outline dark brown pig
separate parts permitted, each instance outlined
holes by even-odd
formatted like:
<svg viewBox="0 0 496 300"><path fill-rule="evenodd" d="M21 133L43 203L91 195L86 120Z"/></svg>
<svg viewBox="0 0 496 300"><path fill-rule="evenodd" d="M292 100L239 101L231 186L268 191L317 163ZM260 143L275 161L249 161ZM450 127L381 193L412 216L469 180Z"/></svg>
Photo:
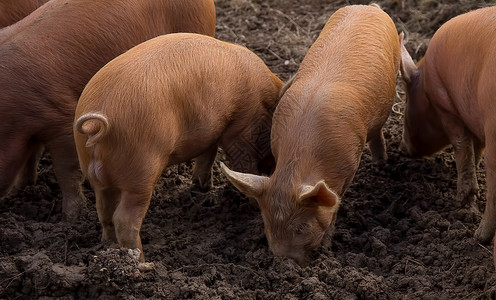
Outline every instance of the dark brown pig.
<svg viewBox="0 0 496 300"><path fill-rule="evenodd" d="M74 132L81 168L95 191L98 216L103 228L102 240L116 240L121 247L142 249L139 231L150 201L154 185L165 167L194 159L193 182L205 190L211 186L211 169L219 144L233 160L243 158L246 164L238 164L244 171L257 172L257 164L268 154L263 151L269 149L271 117L282 83L255 54L245 48L200 35L183 33L166 35L144 42L111 61L94 76L83 91L76 110ZM145 260L142 251L141 260Z"/></svg>
<svg viewBox="0 0 496 300"><path fill-rule="evenodd" d="M47 148L51 155L55 171L63 196L63 219L75 220L83 201L80 184L82 180L73 138L72 127L77 101L85 85L102 66L128 49L148 39L171 32L193 32L214 35L216 19L213 0L52 0L19 22L3 29L9 31L0 45L0 196L5 195L14 184L19 187L36 181L36 167L43 147Z"/></svg>
<svg viewBox="0 0 496 300"><path fill-rule="evenodd" d="M406 49L402 44L402 73L407 87L407 91L403 139L403 146L413 156L425 156L434 154L449 145L453 145L457 170L457 200L465 204L472 204L479 189L476 176L476 168L481 158L482 152L485 146L487 199L485 211L480 224L475 233L476 238L483 242L488 242L493 238L496 227L496 73L496 6L473 11L453 18L440 27L431 40L424 58L415 65Z"/></svg>
<svg viewBox="0 0 496 300"><path fill-rule="evenodd" d="M49 0L0 0L0 28L13 24L25 17Z"/></svg>
<svg viewBox="0 0 496 300"><path fill-rule="evenodd" d="M231 182L246 195L257 200L261 210L270 249L277 256L291 257L300 263L304 262L309 251L319 246L325 232L334 224L341 197L351 182L357 170L363 149L368 141L373 158L378 160L387 158L382 131L382 127L389 115L395 96L396 78L400 63L400 47L395 25L388 15L379 8L371 6L347 6L335 12L330 18L316 41L309 50L294 78L282 96L274 114L271 136L271 145L276 161L276 167L272 176L268 177L240 173L232 171L223 166L224 171Z"/></svg>

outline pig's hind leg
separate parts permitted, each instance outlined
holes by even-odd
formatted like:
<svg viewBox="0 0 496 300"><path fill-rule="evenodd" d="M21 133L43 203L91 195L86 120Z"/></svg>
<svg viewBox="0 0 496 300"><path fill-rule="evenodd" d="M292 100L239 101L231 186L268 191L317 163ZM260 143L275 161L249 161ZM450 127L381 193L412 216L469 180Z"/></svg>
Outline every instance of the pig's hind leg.
<svg viewBox="0 0 496 300"><path fill-rule="evenodd" d="M386 147L385 140L384 138L382 129L380 129L377 133L377 134L372 135L368 142L369 148L371 152L373 162L374 161L386 161L388 157L386 151Z"/></svg>
<svg viewBox="0 0 496 300"><path fill-rule="evenodd" d="M113 188L102 188L94 187L95 192L96 204L97 211L99 220L102 226L102 241L112 241L117 243L115 228L113 222L113 216L119 202L120 194L120 190Z"/></svg>
<svg viewBox="0 0 496 300"><path fill-rule="evenodd" d="M125 248L134 249L138 248L141 250L140 261L144 263L144 258L142 244L140 236L140 231L142 223L149 206L154 186L166 165L168 161L158 154L148 153L144 150L140 151L142 160L134 160L135 163L126 167L127 171L123 170L116 172L119 178L114 178L118 183L120 191L120 198L112 218L117 240L120 246ZM115 167L111 170L116 170L119 168Z"/></svg>
<svg viewBox="0 0 496 300"><path fill-rule="evenodd" d="M202 154L194 159L195 165L194 163L192 181L195 186L202 192L206 192L211 189L212 185L212 166L214 162L217 152L217 145L214 145Z"/></svg>
<svg viewBox="0 0 496 300"><path fill-rule="evenodd" d="M140 261L144 263L144 257L141 239L140 236L140 231L142 223L150 203L153 185L148 191L139 192L129 191L121 191L120 201L113 216L113 222L115 229L118 243L122 247L132 249L139 248L141 252Z"/></svg>

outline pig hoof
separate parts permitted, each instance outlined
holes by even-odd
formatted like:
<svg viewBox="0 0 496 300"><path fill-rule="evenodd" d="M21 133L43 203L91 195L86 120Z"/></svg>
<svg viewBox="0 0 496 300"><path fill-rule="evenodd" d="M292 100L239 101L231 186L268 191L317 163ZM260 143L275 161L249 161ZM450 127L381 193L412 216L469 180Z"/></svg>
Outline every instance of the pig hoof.
<svg viewBox="0 0 496 300"><path fill-rule="evenodd" d="M388 158L388 156L386 155L382 156L376 157L372 157L372 162L376 163L377 164L383 164L387 162Z"/></svg>
<svg viewBox="0 0 496 300"><path fill-rule="evenodd" d="M67 213L63 212L62 217L62 222L69 223L75 223L79 217L80 214L79 211L75 211L77 212L73 212Z"/></svg>
<svg viewBox="0 0 496 300"><path fill-rule="evenodd" d="M476 206L476 202L477 196L475 193L471 192L467 193L459 193L456 198L456 205L460 207L464 207L474 209L478 211L478 209Z"/></svg>
<svg viewBox="0 0 496 300"><path fill-rule="evenodd" d="M485 244L490 243L494 235L495 230L488 224L483 220L475 232L474 236L478 242Z"/></svg>
<svg viewBox="0 0 496 300"><path fill-rule="evenodd" d="M192 187L192 191L197 192L205 193L209 191L212 187L211 185L202 185L198 183L193 183Z"/></svg>
<svg viewBox="0 0 496 300"><path fill-rule="evenodd" d="M193 176L192 181L193 184L192 189L195 191L199 191L203 193L208 192L212 187L212 181L211 177L204 178L206 177L204 176Z"/></svg>
<svg viewBox="0 0 496 300"><path fill-rule="evenodd" d="M138 264L138 269L142 272L150 271L154 269L154 263L148 262L143 262Z"/></svg>
<svg viewBox="0 0 496 300"><path fill-rule="evenodd" d="M369 149L371 150L371 157L373 162L382 163L387 161L388 160L388 156L386 151L381 147L380 151L373 148Z"/></svg>

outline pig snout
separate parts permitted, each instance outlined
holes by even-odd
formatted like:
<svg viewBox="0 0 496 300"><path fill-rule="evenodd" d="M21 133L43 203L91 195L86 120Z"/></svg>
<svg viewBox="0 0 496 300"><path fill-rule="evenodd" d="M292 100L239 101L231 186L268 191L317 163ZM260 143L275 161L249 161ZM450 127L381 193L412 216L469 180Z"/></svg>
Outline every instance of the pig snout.
<svg viewBox="0 0 496 300"><path fill-rule="evenodd" d="M269 244L269 248L274 255L281 258L288 258L292 259L296 262L301 266L305 266L308 262L308 254L305 250L286 243L277 242Z"/></svg>

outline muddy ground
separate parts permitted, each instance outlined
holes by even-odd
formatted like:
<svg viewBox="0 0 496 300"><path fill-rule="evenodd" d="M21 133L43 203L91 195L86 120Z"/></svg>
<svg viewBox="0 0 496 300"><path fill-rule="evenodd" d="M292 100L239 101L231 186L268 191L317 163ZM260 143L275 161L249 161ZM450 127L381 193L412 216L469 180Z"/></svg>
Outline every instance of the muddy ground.
<svg viewBox="0 0 496 300"><path fill-rule="evenodd" d="M43 157L38 184L0 200L0 299L307 299L494 299L496 284L491 245L482 245L472 238L481 216L460 207L454 200L456 192L456 171L451 148L429 159L410 159L399 152L402 118L400 113L392 112L384 130L388 145L389 162L380 164L372 163L367 149L353 183L343 198L332 243L313 251L310 265L302 268L290 260L276 258L269 252L259 211L229 184L215 164L214 190L204 194L191 191L191 163L168 168L158 183L141 232L147 261L154 263L154 269L137 269L137 252L116 249L100 243L101 229L97 219L93 195L89 186L85 186L90 205L76 224L65 226L59 223L61 194L54 177L49 156ZM282 80L288 80L297 69L308 48L316 38L328 17L338 8L348 4L368 4L366 1L294 0L217 0L218 38L244 45L258 54ZM407 33L407 47L416 60L422 56L433 33L445 21L458 14L490 4L483 1L386 0L378 2L392 17L399 30ZM481 194L476 205L482 210L485 202L484 165L482 162L478 174ZM401 112L402 104L398 102L397 111Z"/></svg>

